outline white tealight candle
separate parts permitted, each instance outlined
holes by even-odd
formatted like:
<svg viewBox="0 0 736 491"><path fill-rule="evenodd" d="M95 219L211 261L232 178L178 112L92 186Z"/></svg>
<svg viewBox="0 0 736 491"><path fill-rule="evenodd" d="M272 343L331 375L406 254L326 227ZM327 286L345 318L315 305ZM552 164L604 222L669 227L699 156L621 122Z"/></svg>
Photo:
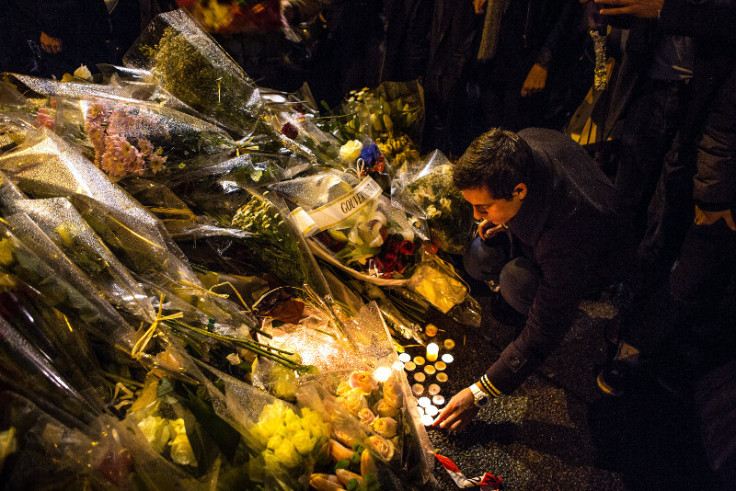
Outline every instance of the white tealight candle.
<svg viewBox="0 0 736 491"><path fill-rule="evenodd" d="M429 395L433 396L439 394L440 390L441 390L439 385L437 384L432 384L427 388Z"/></svg>
<svg viewBox="0 0 736 491"><path fill-rule="evenodd" d="M425 382L426 378L425 374L421 372L418 372L414 374L414 378L416 381L417 382L421 383Z"/></svg>
<svg viewBox="0 0 736 491"><path fill-rule="evenodd" d="M437 360L438 355L439 351L439 346L435 343L430 343L427 345L426 352L426 357L429 362L433 362Z"/></svg>
<svg viewBox="0 0 736 491"><path fill-rule="evenodd" d="M404 364L404 369L407 371L414 371L416 368L416 364L414 363L415 362L409 361Z"/></svg>
<svg viewBox="0 0 736 491"><path fill-rule="evenodd" d="M429 397L420 397L417 402L419 406L425 408L431 405L431 399L430 401Z"/></svg>
<svg viewBox="0 0 736 491"><path fill-rule="evenodd" d="M448 364L452 363L454 360L454 356L448 353L442 355L442 361Z"/></svg>
<svg viewBox="0 0 736 491"><path fill-rule="evenodd" d="M412 385L412 392L414 396L418 397L422 395L424 391L424 386L418 383L416 383Z"/></svg>
<svg viewBox="0 0 736 491"><path fill-rule="evenodd" d="M435 406L440 406L444 405L445 401L445 399L441 394L440 396L439 394L432 397L432 401Z"/></svg>
<svg viewBox="0 0 736 491"><path fill-rule="evenodd" d="M424 415L425 413L424 408L423 408L419 406L418 405L417 409L420 416L420 417Z"/></svg>
<svg viewBox="0 0 736 491"><path fill-rule="evenodd" d="M431 426L434 421L434 419L433 417L428 415L429 414L425 414L421 419L424 426Z"/></svg>
<svg viewBox="0 0 736 491"><path fill-rule="evenodd" d="M411 355L407 353L400 353L398 357L401 362L405 363L411 361Z"/></svg>
<svg viewBox="0 0 736 491"><path fill-rule="evenodd" d="M433 405L428 405L425 410L426 414L432 417L435 417L439 412L438 408L437 407Z"/></svg>
<svg viewBox="0 0 736 491"><path fill-rule="evenodd" d="M442 383L447 382L448 378L448 377L446 373L438 373L436 377L436 379L437 381Z"/></svg>
<svg viewBox="0 0 736 491"><path fill-rule="evenodd" d="M424 358L420 356L416 356L413 360L414 362L417 366L421 366L425 364L425 360Z"/></svg>

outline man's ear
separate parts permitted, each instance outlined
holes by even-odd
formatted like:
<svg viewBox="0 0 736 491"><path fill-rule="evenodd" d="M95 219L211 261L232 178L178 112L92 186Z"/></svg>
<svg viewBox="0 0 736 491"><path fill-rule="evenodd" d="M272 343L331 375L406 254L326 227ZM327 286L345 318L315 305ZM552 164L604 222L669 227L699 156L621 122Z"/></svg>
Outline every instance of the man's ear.
<svg viewBox="0 0 736 491"><path fill-rule="evenodd" d="M514 189L514 195L516 195L519 199L520 200L524 200L527 194L528 188L527 190L527 185L523 183L519 183Z"/></svg>

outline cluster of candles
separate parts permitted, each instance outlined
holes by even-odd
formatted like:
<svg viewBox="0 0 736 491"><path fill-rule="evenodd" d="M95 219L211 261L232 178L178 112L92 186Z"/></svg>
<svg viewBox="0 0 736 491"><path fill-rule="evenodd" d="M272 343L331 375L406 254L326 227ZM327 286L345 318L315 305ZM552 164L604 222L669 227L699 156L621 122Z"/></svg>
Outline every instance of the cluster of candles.
<svg viewBox="0 0 736 491"><path fill-rule="evenodd" d="M415 383L411 386L413 394L417 397L418 407L424 425L429 427L439 412L439 408L445 404L445 398L440 394L441 388L438 383L430 383L426 388L426 397L424 383L428 381L430 377L434 376L437 382L444 383L448 381L448 376L444 371L454 360L453 354L445 353L440 356L440 346L436 343L427 343L425 356L416 356L412 358L408 353L400 353L399 358L407 372L413 372L413 378ZM443 343L444 350L448 351L452 350L456 343L451 339L446 339Z"/></svg>

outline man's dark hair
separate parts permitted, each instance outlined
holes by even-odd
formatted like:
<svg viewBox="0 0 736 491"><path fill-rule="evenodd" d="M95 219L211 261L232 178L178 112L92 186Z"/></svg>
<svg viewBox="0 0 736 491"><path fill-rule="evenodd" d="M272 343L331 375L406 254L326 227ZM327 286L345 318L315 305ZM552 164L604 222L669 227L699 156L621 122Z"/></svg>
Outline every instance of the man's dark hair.
<svg viewBox="0 0 736 491"><path fill-rule="evenodd" d="M486 188L494 199L511 199L515 186L521 183L530 184L535 163L532 151L528 144L515 133L497 128L493 128L475 139L468 148L453 168L453 181L458 190Z"/></svg>

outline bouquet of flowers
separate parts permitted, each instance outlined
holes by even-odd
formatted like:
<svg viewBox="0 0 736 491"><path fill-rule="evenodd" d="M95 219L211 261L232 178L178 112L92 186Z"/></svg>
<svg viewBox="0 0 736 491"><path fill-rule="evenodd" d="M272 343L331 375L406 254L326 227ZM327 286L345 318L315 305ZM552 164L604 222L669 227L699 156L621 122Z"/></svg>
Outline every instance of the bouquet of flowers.
<svg viewBox="0 0 736 491"><path fill-rule="evenodd" d="M226 52L183 10L161 13L153 20L126 54L123 61L126 66L150 71L156 81L170 93L238 138L246 137L254 132L264 105L258 89L252 81Z"/></svg>
<svg viewBox="0 0 736 491"><path fill-rule="evenodd" d="M462 254L474 230L474 223L472 207L455 187L452 181L452 163L438 150L429 155L421 164L407 164L399 170L392 184L392 200L400 206L426 218L432 242L442 251L453 254Z"/></svg>
<svg viewBox="0 0 736 491"><path fill-rule="evenodd" d="M382 280L401 279L411 276L414 267L420 259L421 246L426 238L421 229L422 223L393 206L381 193L381 187L368 176L360 181L347 173L329 172L320 175L294 179L272 185L270 188L294 204L296 210L292 212L307 236L311 237L310 244L318 257L324 258L367 279Z"/></svg>

